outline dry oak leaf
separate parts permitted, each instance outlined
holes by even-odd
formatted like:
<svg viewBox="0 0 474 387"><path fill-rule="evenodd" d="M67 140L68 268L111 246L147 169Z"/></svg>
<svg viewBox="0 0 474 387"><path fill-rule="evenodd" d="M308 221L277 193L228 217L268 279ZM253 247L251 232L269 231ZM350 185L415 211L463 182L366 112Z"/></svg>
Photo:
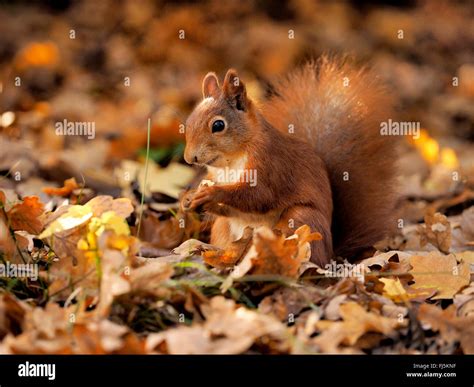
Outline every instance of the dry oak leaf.
<svg viewBox="0 0 474 387"><path fill-rule="evenodd" d="M374 313L368 312L361 306L353 301L340 305L339 312L343 320L334 322L325 320L317 321L316 326L322 333L314 339L314 343L318 346L321 352L328 353L336 353L340 352L340 345L353 346L365 334L371 332L377 332L389 337L396 336L396 328L404 325L397 320L399 319L388 318Z"/></svg>
<svg viewBox="0 0 474 387"><path fill-rule="evenodd" d="M462 251L464 252L459 252L453 253L457 260L461 260L468 263L471 267L474 267L474 251ZM474 270L470 270L473 271L474 271Z"/></svg>
<svg viewBox="0 0 474 387"><path fill-rule="evenodd" d="M450 299L464 287L469 285L470 281L469 264L465 262L458 263L454 255L442 255L436 252L423 256L419 256L415 255L410 258L410 263L412 267L410 273L414 278L414 283L410 288L417 289L435 288L439 291L432 299Z"/></svg>
<svg viewBox="0 0 474 387"><path fill-rule="evenodd" d="M420 243L422 247L429 242L441 251L448 254L450 249L452 240L451 225L449 221L445 215L438 213L433 213L431 212L425 215L425 224L419 228L420 236Z"/></svg>
<svg viewBox="0 0 474 387"><path fill-rule="evenodd" d="M211 266L219 269L223 269L230 268L234 266L238 263L243 256L249 249L252 242L252 234L253 230L247 226L241 238L235 241L225 250L212 250L204 251L202 255L204 262Z"/></svg>
<svg viewBox="0 0 474 387"><path fill-rule="evenodd" d="M204 252L211 250L216 250L216 247L210 244L205 243L196 239L188 239L172 250L172 253L179 255L184 258L189 257L193 255L200 255Z"/></svg>
<svg viewBox="0 0 474 387"><path fill-rule="evenodd" d="M8 293L0 294L0 339L2 339L6 334L11 333L15 334L21 331L21 326L23 322L26 312L29 308L29 306Z"/></svg>
<svg viewBox="0 0 474 387"><path fill-rule="evenodd" d="M383 295L397 303L404 303L409 300L411 301L424 302L428 299L432 297L437 293L437 289L433 288L410 288L412 287L405 288L404 283L405 285L406 281L403 282L398 278L393 279L389 278L381 278L380 280L384 285L383 291Z"/></svg>
<svg viewBox="0 0 474 387"><path fill-rule="evenodd" d="M100 288L99 298L100 300L97 310L98 315L105 317L109 314L110 309L115 297L128 293L132 288L130 275L130 269L132 265L132 258L135 253L135 246L133 246L133 240L127 235L119 235L111 230L106 230L98 237L97 244L97 249L100 254L101 267Z"/></svg>
<svg viewBox="0 0 474 387"><path fill-rule="evenodd" d="M463 234L464 235L466 240L466 244L469 245L474 246L474 206L471 206L471 207L463 211L462 215L461 216L460 226Z"/></svg>
<svg viewBox="0 0 474 387"><path fill-rule="evenodd" d="M5 220L0 212L0 249L3 253L7 259L11 260L13 256L17 253L16 249L16 245L13 239L9 228L8 228L6 220ZM1 195L1 190L0 193Z"/></svg>
<svg viewBox="0 0 474 387"><path fill-rule="evenodd" d="M144 291L154 293L162 291L162 282L168 280L174 273L173 266L166 262L162 262L159 260L152 260L154 261L149 261L144 265L133 270L130 275L131 291Z"/></svg>
<svg viewBox="0 0 474 387"><path fill-rule="evenodd" d="M286 239L284 235L277 235L273 233L255 233L253 241L253 246L256 251L256 255L252 260L252 274L274 274L296 278L299 273L299 269L302 263L308 261L310 257L310 247L309 242L322 239L321 233L311 233L309 226L305 225L297 229L293 235Z"/></svg>
<svg viewBox="0 0 474 387"><path fill-rule="evenodd" d="M47 238L53 235L74 229L85 224L93 217L99 217L105 213L112 211L117 216L125 219L134 211L130 199L124 198L114 199L110 196L104 196L95 197L83 205L62 206L58 208L52 213L48 214L45 218L46 229L41 234L38 238Z"/></svg>
<svg viewBox="0 0 474 387"><path fill-rule="evenodd" d="M474 317L456 317L456 309L454 305L451 305L444 310L433 305L429 304L422 304L419 309L418 314L418 318L423 325L423 329L430 329L434 331L439 331L442 340L448 343L456 342L459 341L463 350L464 354L474 354Z"/></svg>
<svg viewBox="0 0 474 387"><path fill-rule="evenodd" d="M383 291L383 295L391 299L395 302L404 302L408 300L408 296L406 291L402 284L398 278L393 279L389 278L381 278L380 280L384 285Z"/></svg>
<svg viewBox="0 0 474 387"><path fill-rule="evenodd" d="M10 334L6 336L2 344L7 353L42 354L52 353L61 354L69 354L73 352L71 347L72 339L68 328L70 327L69 323L67 310L54 303L48 303L45 308L38 307L28 310L25 316L21 334L16 336Z"/></svg>
<svg viewBox="0 0 474 387"><path fill-rule="evenodd" d="M275 235L269 238L262 234L258 234L254 240L254 245L258 255L252 259L252 274L276 274L294 278L298 277L298 271L302 263L309 260L309 244L308 242L321 239L321 234L318 233L310 234L308 226L303 226L294 233L299 237L295 238L286 238L282 235L279 236Z"/></svg>
<svg viewBox="0 0 474 387"><path fill-rule="evenodd" d="M94 197L83 206L89 206L92 210L94 216L99 217L104 213L109 211L113 211L116 215L125 219L133 212L133 206L130 199L126 198L119 198L114 200L112 196L104 195Z"/></svg>
<svg viewBox="0 0 474 387"><path fill-rule="evenodd" d="M471 282L470 286L466 288L460 293L454 296L453 302L457 309L457 315L463 317L474 317L474 282Z"/></svg>
<svg viewBox="0 0 474 387"><path fill-rule="evenodd" d="M191 326L184 326L173 328L161 333L148 335L146 346L148 351L153 351L165 344L165 352L171 354L238 354L247 351L258 338L267 337L283 343L287 334L287 328L273 316L265 315L241 306L237 306L233 300L228 300L221 296L216 296L211 299L209 304L202 307L206 319L204 323Z"/></svg>
<svg viewBox="0 0 474 387"><path fill-rule="evenodd" d="M138 236L140 240L150 243L152 246L165 249L171 249L179 245L183 241L185 233L185 228L180 227L181 223L180 220L172 216L167 219L160 220L157 214L150 211L146 211L141 221L140 232Z"/></svg>
<svg viewBox="0 0 474 387"><path fill-rule="evenodd" d="M129 160L125 160L121 162L121 167L116 169L115 173L118 178L118 182L124 187L130 186L130 181L136 179L140 186L140 192L144 193L146 196L150 196L153 192L159 192L167 195L177 200L184 187L190 183L195 174L194 170L190 167L174 162L169 164L166 168L162 168L154 163L150 163L147 173L147 179L145 179L145 166L137 162ZM129 180L124 180L122 176L130 176ZM146 187L143 185L146 180Z"/></svg>
<svg viewBox="0 0 474 387"><path fill-rule="evenodd" d="M316 304L323 299L322 291L321 290L311 286L294 286L290 287L283 287L278 289L270 295L266 296L258 305L258 310L265 314L273 314L281 321L288 321L290 317L293 317L299 314L303 309L307 308L312 304Z"/></svg>
<svg viewBox="0 0 474 387"><path fill-rule="evenodd" d="M125 326L116 324L111 321L106 319L102 319L97 322L93 321L87 324L75 324L73 329L74 343L74 352L82 354L144 354L144 341L138 337Z"/></svg>
<svg viewBox="0 0 474 387"><path fill-rule="evenodd" d="M22 230L35 235L41 232L43 225L42 220L41 222L40 217L44 212L44 205L39 200L38 196L28 196L23 199L23 201L14 205L7 213L11 228L14 230Z"/></svg>
<svg viewBox="0 0 474 387"><path fill-rule="evenodd" d="M69 309L63 308L54 303L48 303L45 308L38 307L27 310L22 328L22 333L16 336L11 334L7 335L1 346L2 353L15 354L73 354L134 353L143 353L144 347L144 342L136 337L127 327L118 325L105 319L99 320L86 316L91 322L86 324L80 320L73 325L69 321L71 314L77 312L76 305Z"/></svg>
<svg viewBox="0 0 474 387"><path fill-rule="evenodd" d="M221 286L221 291L225 292L231 287L234 280L242 277L248 273L259 275L277 275L295 278L302 274L304 268L304 264L310 260L311 254L310 242L314 240L319 240L323 238L319 232L311 233L309 226L303 225L296 230L294 234L287 238L283 235L276 235L270 228L263 226L253 230L252 244L238 265L235 266L233 270Z"/></svg>
<svg viewBox="0 0 474 387"><path fill-rule="evenodd" d="M43 192L51 196L57 196L68 197L75 189L79 188L79 186L76 181L74 177L71 178L66 180L65 179L63 187L58 188L54 187L46 187L42 189Z"/></svg>

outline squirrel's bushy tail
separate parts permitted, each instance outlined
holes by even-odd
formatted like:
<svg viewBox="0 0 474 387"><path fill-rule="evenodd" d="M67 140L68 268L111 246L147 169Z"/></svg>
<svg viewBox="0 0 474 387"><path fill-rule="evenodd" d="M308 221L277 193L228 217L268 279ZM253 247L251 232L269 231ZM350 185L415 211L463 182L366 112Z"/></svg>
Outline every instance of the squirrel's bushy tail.
<svg viewBox="0 0 474 387"><path fill-rule="evenodd" d="M333 231L334 253L339 256L350 257L360 249L371 246L384 237L387 231L395 226L394 213L396 197L394 190L396 153L395 149L396 141L393 136L381 136L380 124L392 118L392 102L390 96L376 76L368 68L354 66L346 59L331 59L325 56L316 61L308 63L274 85L274 93L263 107L264 116L278 129L296 136L302 136L313 145L325 163L330 176L334 202Z"/></svg>

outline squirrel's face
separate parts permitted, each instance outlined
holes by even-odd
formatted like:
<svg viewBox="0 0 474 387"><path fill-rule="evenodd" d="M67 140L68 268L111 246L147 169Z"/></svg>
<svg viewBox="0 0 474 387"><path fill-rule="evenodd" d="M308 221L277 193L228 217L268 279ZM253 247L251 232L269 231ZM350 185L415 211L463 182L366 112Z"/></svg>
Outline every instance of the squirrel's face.
<svg viewBox="0 0 474 387"><path fill-rule="evenodd" d="M203 81L202 88L204 100L193 110L186 123L186 146L184 156L186 162L215 167L224 167L229 166L244 153L245 145L250 140L249 125L248 121L250 111L252 107L251 101L247 98L245 86L240 80L235 70L228 70L222 88L220 88L217 76L213 73L208 73Z"/></svg>

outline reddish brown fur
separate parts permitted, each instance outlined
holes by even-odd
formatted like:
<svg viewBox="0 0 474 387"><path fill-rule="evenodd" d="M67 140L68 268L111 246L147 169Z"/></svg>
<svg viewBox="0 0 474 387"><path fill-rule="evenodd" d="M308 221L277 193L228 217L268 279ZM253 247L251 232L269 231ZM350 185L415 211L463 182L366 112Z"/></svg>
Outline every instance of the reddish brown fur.
<svg viewBox="0 0 474 387"><path fill-rule="evenodd" d="M268 224L290 234L294 231L289 228L292 219L295 228L306 223L314 230L322 233L323 241L312 242L312 260L320 264L327 263L333 256L333 240L337 254L350 255L358 249L372 244L382 236L386 228L388 216L393 207L393 200L386 195L393 175L393 166L389 156L389 142L377 135L380 122L387 114L384 106L388 104L370 73L364 70L355 70L343 63L336 63L323 59L317 65L310 64L277 84L277 95L264 105L263 113L247 98L244 84L239 80L235 71L229 69L222 89L213 73L207 75L203 84L203 95L214 97L204 106L198 107L188 119L186 132L187 142L185 157L187 161L205 164L216 157L213 167L232 166L243 154L247 155L246 169L257 169L257 184L254 188L244 182L201 188L193 199L192 208L203 205L206 210L218 216L211 233L212 242L224 246L231 242L231 219L238 219L254 223ZM216 116L224 118L227 123L225 131L212 134L211 128ZM342 85L344 75L350 78L350 87L344 89ZM344 171L350 172L350 179L347 183L341 179ZM295 124L295 134L288 134L288 124ZM333 218L333 196L336 214Z"/></svg>
<svg viewBox="0 0 474 387"><path fill-rule="evenodd" d="M264 105L264 115L271 124L282 131L286 131L290 123L294 125L296 134L311 144L324 161L329 171L334 200L333 237L336 255L349 257L362 248L371 246L382 238L395 224L394 220L396 195L394 184L396 176L395 159L396 141L394 137L380 136L380 123L392 117L392 103L389 92L373 72L366 68L358 68L352 65L346 60L333 60L323 57L317 62L308 64L277 83L275 96ZM343 179L345 171L349 173L349 182ZM344 86L345 76L349 81L349 86Z"/></svg>

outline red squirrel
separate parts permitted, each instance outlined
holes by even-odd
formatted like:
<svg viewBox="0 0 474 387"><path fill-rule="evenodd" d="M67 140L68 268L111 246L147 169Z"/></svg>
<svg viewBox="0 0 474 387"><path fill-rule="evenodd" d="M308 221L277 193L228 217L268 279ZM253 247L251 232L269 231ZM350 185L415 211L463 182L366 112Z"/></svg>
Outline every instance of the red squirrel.
<svg viewBox="0 0 474 387"><path fill-rule="evenodd" d="M380 124L391 117L392 105L390 96L369 68L353 66L346 60L323 57L300 68L275 82L272 97L261 103L256 103L247 96L245 85L233 68L227 71L222 87L215 73L208 73L202 83L203 98L186 121L186 146L184 156L187 163L207 166L209 180L216 183L210 186L201 185L190 201L189 209L200 207L216 217L211 230L211 243L224 248L242 236L244 228L265 225L291 236L297 227L306 224L323 235L323 240L311 242L311 261L324 266L336 255L349 258L383 238L393 225L395 164L393 139L380 135Z"/></svg>

